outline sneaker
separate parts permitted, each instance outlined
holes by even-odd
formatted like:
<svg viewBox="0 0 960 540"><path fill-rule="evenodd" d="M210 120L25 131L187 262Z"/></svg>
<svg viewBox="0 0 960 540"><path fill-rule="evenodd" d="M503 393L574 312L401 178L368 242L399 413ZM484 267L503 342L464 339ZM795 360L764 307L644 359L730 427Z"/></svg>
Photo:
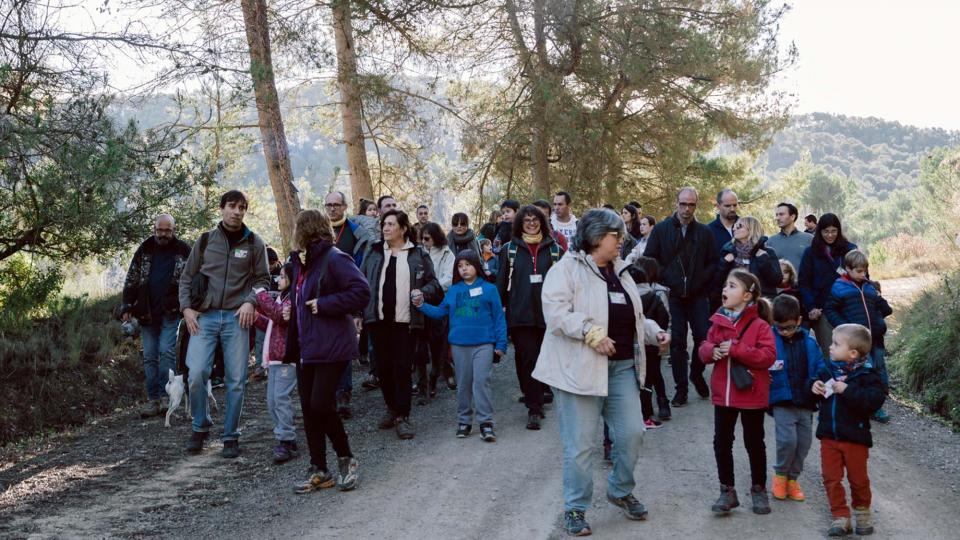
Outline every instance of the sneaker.
<svg viewBox="0 0 960 540"><path fill-rule="evenodd" d="M356 459L352 457L342 457L338 459L338 465L339 473L336 484L338 491L349 491L354 489L359 485L358 464Z"/></svg>
<svg viewBox="0 0 960 540"><path fill-rule="evenodd" d="M223 458L229 459L233 459L239 457L240 451L239 444L237 440L229 440L223 442L223 448L221 454Z"/></svg>
<svg viewBox="0 0 960 540"><path fill-rule="evenodd" d="M721 485L720 491L720 495L716 502L712 505L711 509L715 514L722 515L728 515L732 509L738 507L739 503L736 491L733 486L729 486Z"/></svg>
<svg viewBox="0 0 960 540"><path fill-rule="evenodd" d="M852 530L850 519L846 517L834 518L827 532L827 537L842 537L851 534Z"/></svg>
<svg viewBox="0 0 960 540"><path fill-rule="evenodd" d="M703 399L709 398L710 394L710 390L708 385L705 380L701 377L702 378L693 379L692 381L698 395Z"/></svg>
<svg viewBox="0 0 960 540"><path fill-rule="evenodd" d="M214 377L210 379L210 380L212 388L221 388L225 386L225 384L222 377Z"/></svg>
<svg viewBox="0 0 960 540"><path fill-rule="evenodd" d="M472 430L472 425L464 424L459 424L456 433L456 438L467 438L471 434Z"/></svg>
<svg viewBox="0 0 960 540"><path fill-rule="evenodd" d="M882 408L878 409L871 418L878 422L885 424L890 422L890 417L886 411Z"/></svg>
<svg viewBox="0 0 960 540"><path fill-rule="evenodd" d="M160 410L161 408L159 400L150 400L141 407L139 414L141 418L148 418L160 415L161 414Z"/></svg>
<svg viewBox="0 0 960 540"><path fill-rule="evenodd" d="M858 535L863 536L873 534L874 530L872 523L872 514L869 507L863 507L859 508L855 507L853 511L855 519L855 527L854 532Z"/></svg>
<svg viewBox="0 0 960 540"><path fill-rule="evenodd" d="M786 492L787 498L791 500L800 502L805 501L805 495L799 485L798 481L794 479L787 480L786 488Z"/></svg>
<svg viewBox="0 0 960 540"><path fill-rule="evenodd" d="M198 454L202 451L204 442L208 437L208 432L197 432L193 431L185 447L186 452L192 454Z"/></svg>
<svg viewBox="0 0 960 540"><path fill-rule="evenodd" d="M760 515L769 514L771 511L767 492L764 486L755 485L751 489L751 495L753 508L753 512Z"/></svg>
<svg viewBox="0 0 960 540"><path fill-rule="evenodd" d="M649 418L643 422L647 430L653 429L657 429L663 426L661 422L652 418Z"/></svg>
<svg viewBox="0 0 960 540"><path fill-rule="evenodd" d="M397 437L402 440L414 439L415 433L412 425L410 422L408 417L397 417L395 422Z"/></svg>
<svg viewBox="0 0 960 540"><path fill-rule="evenodd" d="M645 508L631 493L623 497L614 497L608 491L607 498L612 504L621 508L628 519L635 520L646 520L648 513Z"/></svg>
<svg viewBox="0 0 960 540"><path fill-rule="evenodd" d="M536 413L530 413L528 416L528 421L526 425L526 429L531 430L541 430L541 418L540 414Z"/></svg>
<svg viewBox="0 0 960 540"><path fill-rule="evenodd" d="M452 376L450 376L446 378L446 383L449 390L456 390L457 388L457 384L455 378Z"/></svg>
<svg viewBox="0 0 960 540"><path fill-rule="evenodd" d="M372 374L368 374L368 375L361 384L361 387L366 390L374 390L380 387L380 383L379 378Z"/></svg>
<svg viewBox="0 0 960 540"><path fill-rule="evenodd" d="M773 497L778 500L785 500L787 497L787 487L788 481L786 475L775 474L773 479L771 491Z"/></svg>
<svg viewBox="0 0 960 540"><path fill-rule="evenodd" d="M385 430L395 427L397 416L393 411L387 410L381 418L378 423L378 429Z"/></svg>
<svg viewBox="0 0 960 540"><path fill-rule="evenodd" d="M493 425L488 423L480 424L481 439L485 442L496 442L496 437L495 433L493 429Z"/></svg>
<svg viewBox="0 0 960 540"><path fill-rule="evenodd" d="M687 405L688 399L686 396L676 395L671 402L671 406L679 408Z"/></svg>
<svg viewBox="0 0 960 540"><path fill-rule="evenodd" d="M336 400L337 404L337 414L344 420L351 418L352 414L350 404L351 396L349 392L343 392L337 396Z"/></svg>
<svg viewBox="0 0 960 540"><path fill-rule="evenodd" d="M312 466L308 469L309 477L305 482L299 483L294 486L294 492L297 494L304 494L321 489L331 488L336 484L336 480L328 471L320 470L316 466Z"/></svg>
<svg viewBox="0 0 960 540"><path fill-rule="evenodd" d="M299 456L298 449L295 441L280 441L273 449L273 461L278 464L287 462Z"/></svg>
<svg viewBox="0 0 960 540"><path fill-rule="evenodd" d="M588 536L592 534L592 532L589 525L585 519L585 515L584 511L574 510L564 512L564 526L568 535L577 536Z"/></svg>

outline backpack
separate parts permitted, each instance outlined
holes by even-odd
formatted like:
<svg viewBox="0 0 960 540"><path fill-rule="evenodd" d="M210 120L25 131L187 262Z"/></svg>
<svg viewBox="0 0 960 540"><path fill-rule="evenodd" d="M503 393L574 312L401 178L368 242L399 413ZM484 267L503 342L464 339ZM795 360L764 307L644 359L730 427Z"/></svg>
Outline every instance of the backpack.
<svg viewBox="0 0 960 540"><path fill-rule="evenodd" d="M512 286L512 278L515 260L518 252L517 246L511 241L505 246L508 251L508 257L509 269L507 281L507 290L510 291ZM560 258L560 249L556 242L550 244L551 261L551 266L557 263Z"/></svg>

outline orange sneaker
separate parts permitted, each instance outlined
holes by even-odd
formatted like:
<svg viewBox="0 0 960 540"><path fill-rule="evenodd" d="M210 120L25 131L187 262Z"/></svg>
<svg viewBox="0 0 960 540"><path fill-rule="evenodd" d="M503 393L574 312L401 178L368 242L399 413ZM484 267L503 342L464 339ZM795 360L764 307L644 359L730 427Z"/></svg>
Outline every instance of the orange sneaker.
<svg viewBox="0 0 960 540"><path fill-rule="evenodd" d="M772 483L772 495L775 499L782 500L787 499L787 489L788 483L786 475L775 474Z"/></svg>
<svg viewBox="0 0 960 540"><path fill-rule="evenodd" d="M805 501L805 496L797 481L792 479L787 481L786 486L786 494L789 499L795 501Z"/></svg>

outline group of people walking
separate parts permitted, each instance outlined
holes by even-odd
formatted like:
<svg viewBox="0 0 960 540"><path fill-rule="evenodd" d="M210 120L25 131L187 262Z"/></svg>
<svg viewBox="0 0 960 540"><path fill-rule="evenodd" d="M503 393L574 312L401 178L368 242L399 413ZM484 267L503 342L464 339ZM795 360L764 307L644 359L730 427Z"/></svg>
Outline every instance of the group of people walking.
<svg viewBox="0 0 960 540"><path fill-rule="evenodd" d="M305 210L298 214L290 258L271 273L265 243L242 223L248 203L243 192L229 191L220 199L221 222L190 247L175 238L173 217L158 217L153 235L135 253L125 287L123 316L142 319L149 410L162 410L162 368L176 364L168 345L180 322L190 339L182 369L187 372L193 425L186 451L201 452L211 426L204 391L217 352L223 356L227 398L222 453L227 459L239 455L239 426L253 325L263 332L261 360L268 370L268 405L278 440L273 459L281 463L298 455L291 396L298 389L311 466L307 479L295 487L298 494L335 486L344 492L359 485L359 464L352 454L343 421L349 414L353 360L366 359L371 371L362 386L381 389L385 408L377 427L394 430L400 440L415 437L411 405L434 397L440 380L457 391L456 437L469 438L476 420L481 441L496 442L490 371L513 343L516 372L530 430L541 430L546 404L554 403L563 447L564 526L570 535L591 534L585 513L592 501L593 450L601 444L611 465L606 497L631 519L647 519L647 510L633 493L642 435L671 419L673 409L689 403L689 386L715 406L714 447L721 493L711 510L724 515L737 506L732 449L738 417L750 461L752 508L758 514L769 513L763 413L774 415L778 450L771 493L777 499L805 500L798 479L811 444L812 414L819 408L824 481L835 520L828 532L842 535L852 528L841 481L846 470L853 494L858 534L871 530L865 448L871 446L869 418L887 419L881 408L887 387L883 340L889 307L868 277L866 255L843 237L839 217L823 214L812 233L797 230L798 208L783 202L774 209L780 232L767 238L758 219L740 215L737 194L728 188L716 196L717 219L705 225L695 218L700 195L690 186L677 193L675 213L658 222L633 201L620 210L590 209L577 219L568 192L525 205L506 199L477 233L464 213L454 214L449 232L429 220L429 209L421 204L414 223L389 194L361 204L358 214L348 218L346 196L336 191L326 197L324 210ZM669 354L675 389L668 398L660 361ZM326 462L326 439L338 457L334 474ZM709 383L705 366L713 364Z"/></svg>

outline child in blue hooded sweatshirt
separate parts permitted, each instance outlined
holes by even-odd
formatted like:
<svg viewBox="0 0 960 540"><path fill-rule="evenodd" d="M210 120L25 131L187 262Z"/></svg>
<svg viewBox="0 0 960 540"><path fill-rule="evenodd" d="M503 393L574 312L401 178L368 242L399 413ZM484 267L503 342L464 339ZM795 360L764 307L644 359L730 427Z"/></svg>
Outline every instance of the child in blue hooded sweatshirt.
<svg viewBox="0 0 960 540"><path fill-rule="evenodd" d="M810 389L820 370L824 368L822 353L817 343L802 326L802 311L798 300L789 294L776 297L773 306L774 325L773 330L778 356L770 370L771 380L769 401L771 413L775 420L777 449L772 488L772 497L781 500L805 501L805 496L798 482L798 478L803 469L803 464L810 449L813 437L813 412L817 410L817 399Z"/></svg>
<svg viewBox="0 0 960 540"><path fill-rule="evenodd" d="M458 419L457 438L465 438L471 434L475 403L482 441L495 442L496 438L493 428L493 414L490 378L492 367L507 350L507 330L505 317L497 288L483 278L485 274L479 255L474 250L463 250L456 256L453 283L438 306L421 303L417 308L430 318L439 319L449 315L449 333L448 340L451 345L457 382Z"/></svg>

